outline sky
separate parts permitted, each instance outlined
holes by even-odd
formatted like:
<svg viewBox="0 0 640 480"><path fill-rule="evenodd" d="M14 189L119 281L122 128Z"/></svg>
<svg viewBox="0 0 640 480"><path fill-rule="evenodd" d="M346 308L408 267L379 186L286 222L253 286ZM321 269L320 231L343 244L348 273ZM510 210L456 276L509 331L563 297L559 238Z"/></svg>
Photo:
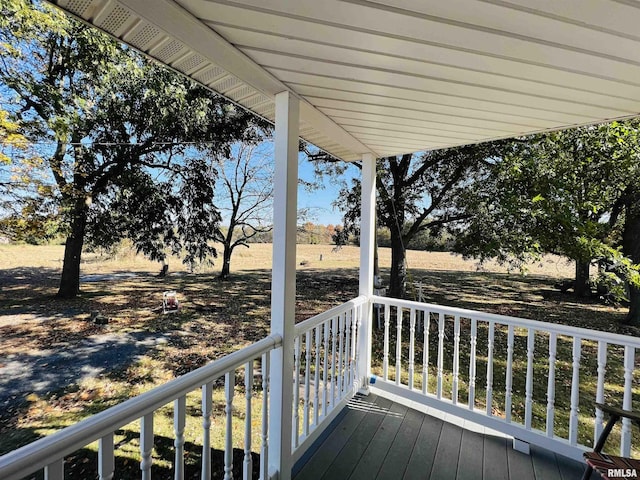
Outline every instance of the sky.
<svg viewBox="0 0 640 480"><path fill-rule="evenodd" d="M342 224L343 213L331 205L337 199L342 185L325 176L320 189L309 192L303 187L298 188L298 209L309 209L310 213L309 221L317 224L330 225ZM314 167L301 153L299 164L299 178L306 181L314 181ZM347 169L343 178L350 184L351 180L355 176L359 176L359 169L352 167Z"/></svg>
<svg viewBox="0 0 640 480"><path fill-rule="evenodd" d="M299 223L309 221L317 224L330 225L343 224L343 213L331 205L338 199L340 190L344 184L350 185L352 177L360 175L360 171L355 167L349 167L341 178L333 179L325 175L320 183L320 187L311 191L303 185L317 182L314 166L307 158L306 154L300 152L298 158L298 176L301 181L298 190L298 211L305 210L306 216L299 216ZM260 168L274 168L274 154L272 141L267 141L256 146L251 155L255 161L254 165L260 165ZM232 147L232 155L237 157L239 145L237 144ZM228 222L223 208L223 225Z"/></svg>

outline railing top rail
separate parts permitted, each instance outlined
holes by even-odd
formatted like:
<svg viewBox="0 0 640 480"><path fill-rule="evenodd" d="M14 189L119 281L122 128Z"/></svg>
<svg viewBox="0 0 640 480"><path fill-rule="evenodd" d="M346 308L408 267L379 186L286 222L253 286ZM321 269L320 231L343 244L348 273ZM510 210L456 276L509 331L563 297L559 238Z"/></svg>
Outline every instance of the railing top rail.
<svg viewBox="0 0 640 480"><path fill-rule="evenodd" d="M357 306L364 305L367 301L367 296L360 296L353 299L319 314L295 325L295 335L298 336L308 331L337 315Z"/></svg>
<svg viewBox="0 0 640 480"><path fill-rule="evenodd" d="M459 308L392 298L388 297L372 296L372 303L398 306L403 308L436 311L465 318L474 318L478 320L491 321L501 324L532 329L591 340L603 341L609 343L640 348L640 338L624 335L547 322L526 319Z"/></svg>
<svg viewBox="0 0 640 480"><path fill-rule="evenodd" d="M278 335L271 335L255 343L169 382L90 417L80 422L34 442L0 457L0 478L12 478L28 470L32 472L43 467L53 460L61 458L145 415L154 411L204 384L215 380L227 372L239 367L248 361L254 359L271 350L281 346L282 338Z"/></svg>

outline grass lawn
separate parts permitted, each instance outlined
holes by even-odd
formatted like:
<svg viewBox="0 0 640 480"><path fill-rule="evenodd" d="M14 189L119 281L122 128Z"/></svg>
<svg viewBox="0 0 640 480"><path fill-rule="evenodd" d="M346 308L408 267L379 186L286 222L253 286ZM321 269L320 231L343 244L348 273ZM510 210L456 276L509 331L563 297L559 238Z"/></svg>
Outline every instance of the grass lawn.
<svg viewBox="0 0 640 480"><path fill-rule="evenodd" d="M190 273L172 258L168 277L157 278L160 266L123 249L117 258L108 259L96 254L84 254L82 295L71 301L54 300L63 252L63 246L0 246L0 369L14 358L36 358L46 352L75 348L88 338L104 334L122 335L149 332L162 336L164 340L145 351L143 356L121 359L117 369L107 369L90 378L44 392L15 395L0 411L0 454L57 430L227 354L268 335L269 322L271 245L256 244L247 249L238 249L232 260L232 277L224 282L217 279L218 265ZM572 277L573 266L556 257L547 257L539 265L532 265L527 277L490 263L479 269L476 262L445 253L408 252L410 280L421 283L426 301L509 315L633 335L639 334L635 328L619 326L626 310L589 301L578 301L553 289L553 282ZM335 253L330 245L298 245L297 322L357 296L359 249L347 246ZM156 415L155 473L160 479L169 476L172 445L171 407L166 407ZM118 467L132 475L138 474L137 425L131 425L117 432ZM188 397L188 409L194 413L187 426L187 466L197 471L200 435L197 392ZM66 462L78 478L95 466L95 446L90 446ZM164 290L177 290L182 309L177 314L163 315L160 310ZM214 417L213 445L217 454L223 450L222 419ZM108 325L98 326L89 320L92 311L98 311L110 318ZM243 423L237 421L236 454L241 462ZM388 274L390 250L380 249L380 263L384 274ZM215 391L216 411L224 405L222 391ZM536 361L544 364L544 347L536 346ZM242 400L245 385L238 381L236 397ZM255 391L254 412L260 409L260 391ZM560 403L567 389L558 388L556 401ZM234 414L243 419L243 400ZM520 355L523 342L517 339L515 349Z"/></svg>

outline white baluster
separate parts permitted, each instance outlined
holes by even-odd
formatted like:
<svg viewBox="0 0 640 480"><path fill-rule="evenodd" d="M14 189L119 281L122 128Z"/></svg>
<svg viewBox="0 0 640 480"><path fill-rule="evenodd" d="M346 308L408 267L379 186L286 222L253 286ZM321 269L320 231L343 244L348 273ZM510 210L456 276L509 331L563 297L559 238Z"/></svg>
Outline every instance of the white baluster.
<svg viewBox="0 0 640 480"><path fill-rule="evenodd" d="M357 319L359 318L360 308L356 308L352 315L351 324L351 356L352 358L351 365L350 384L349 384L351 391L354 387L355 380L356 374L356 366L358 361L357 342Z"/></svg>
<svg viewBox="0 0 640 480"><path fill-rule="evenodd" d="M45 466L44 473L45 480L64 480L64 459L59 459Z"/></svg>
<svg viewBox="0 0 640 480"><path fill-rule="evenodd" d="M603 341L599 341L598 344L597 371L597 380L596 403L604 403L604 385L607 360L607 343ZM602 432L604 416L602 410L596 406L595 413L595 423L593 443L594 447Z"/></svg>
<svg viewBox="0 0 640 480"><path fill-rule="evenodd" d="M213 382L210 382L202 386L202 418L203 438L201 479L211 479L211 442L210 435L212 406Z"/></svg>
<svg viewBox="0 0 640 480"><path fill-rule="evenodd" d="M141 480L151 480L151 467L153 462L152 453L154 439L153 426L153 413L149 413L141 418L140 435L140 453L141 457L140 468L142 473Z"/></svg>
<svg viewBox="0 0 640 480"><path fill-rule="evenodd" d="M570 412L569 435L569 440L570 444L575 446L577 444L578 422L579 398L579 374L581 350L581 339L578 337L573 337L573 343L572 356L573 360L572 364L573 368L571 390L571 403Z"/></svg>
<svg viewBox="0 0 640 480"><path fill-rule="evenodd" d="M525 428L530 431L532 427L533 387L533 365L534 359L535 337L535 332L532 328L528 329L527 346L527 370L526 377L525 400Z"/></svg>
<svg viewBox="0 0 640 480"><path fill-rule="evenodd" d="M185 439L184 435L186 414L186 396L183 395L174 401L174 445L175 449L174 474L174 480L183 480L184 476L184 451Z"/></svg>
<svg viewBox="0 0 640 480"><path fill-rule="evenodd" d="M329 387L328 384L328 374L329 364L328 360L329 352L329 322L324 322L324 343L323 347L324 352L323 363L323 384L322 401L322 405L323 417L327 416L328 392Z"/></svg>
<svg viewBox="0 0 640 480"><path fill-rule="evenodd" d="M246 403L245 407L246 413L245 417L244 448L243 475L243 480L252 480L253 466L251 454L252 441L251 443L252 431L252 404L253 382L253 359L245 364L245 397Z"/></svg>
<svg viewBox="0 0 640 480"><path fill-rule="evenodd" d="M414 368L415 346L415 335L416 313L415 309L411 308L410 311L410 332L409 355L409 360L408 383L409 389L413 390L414 384Z"/></svg>
<svg viewBox="0 0 640 480"><path fill-rule="evenodd" d="M262 354L262 361L261 365L262 371L262 425L261 438L260 471L260 480L269 480L268 468L269 464L268 459L268 454L269 450L268 445L268 432L269 428L268 421L269 397L270 352Z"/></svg>
<svg viewBox="0 0 640 480"><path fill-rule="evenodd" d="M477 338L477 320L473 317L471 320L470 347L469 379L469 389L468 406L470 410L474 410L475 404L475 395L476 373L476 360Z"/></svg>
<svg viewBox="0 0 640 480"><path fill-rule="evenodd" d="M396 385L401 385L401 360L402 338L402 333L403 311L401 307L397 307L396 312L397 319L396 324L396 354L395 381Z"/></svg>
<svg viewBox="0 0 640 480"><path fill-rule="evenodd" d="M338 342L339 346L338 351L338 361L337 384L337 391L338 399L342 399L343 383L343 371L345 367L343 353L344 355L344 326L346 314L338 316Z"/></svg>
<svg viewBox="0 0 640 480"><path fill-rule="evenodd" d="M547 398L547 407L546 430L547 437L554 438L554 424L555 402L555 374L556 352L557 338L555 333L550 333L549 340L549 354L548 375Z"/></svg>
<svg viewBox="0 0 640 480"><path fill-rule="evenodd" d="M332 344L331 377L330 406L332 411L335 405L336 385L336 363L337 359L336 357L337 337L336 333L337 329L337 323L335 317L331 319L331 340Z"/></svg>
<svg viewBox="0 0 640 480"><path fill-rule="evenodd" d="M352 365L351 358L352 354L351 347L351 327L353 310L349 310L345 315L345 350L344 359L345 365L343 373L343 383L342 398L345 395L351 382L351 371Z"/></svg>
<svg viewBox="0 0 640 480"><path fill-rule="evenodd" d="M512 410L512 366L514 334L514 330L513 325L508 325L508 332L507 353L506 370L505 405L505 419L507 423L511 422Z"/></svg>
<svg viewBox="0 0 640 480"><path fill-rule="evenodd" d="M294 448L299 447L300 423L299 413L300 401L300 337L296 337L294 341L294 357L293 402L293 410L292 439Z"/></svg>
<svg viewBox="0 0 640 480"><path fill-rule="evenodd" d="M493 356L495 333L495 326L494 321L489 321L488 332L488 351L487 368L486 399L486 414L491 417L493 412L492 405L493 379Z"/></svg>
<svg viewBox="0 0 640 480"><path fill-rule="evenodd" d="M424 328L423 335L423 352L422 393L426 395L428 392L428 379L429 349L429 340L430 318L430 312L426 311L423 311L424 320L423 327Z"/></svg>
<svg viewBox="0 0 640 480"><path fill-rule="evenodd" d="M438 328L438 348L437 371L437 390L436 394L438 399L441 399L442 395L443 379L443 371L444 341L444 337L445 317L443 313L439 313Z"/></svg>
<svg viewBox="0 0 640 480"><path fill-rule="evenodd" d="M225 411L226 417L225 440L224 465L224 480L233 480L233 429L232 425L233 419L233 403L235 384L235 371L231 371L225 374Z"/></svg>
<svg viewBox="0 0 640 480"><path fill-rule="evenodd" d="M304 394L303 417L303 433L305 437L309 434L310 412L310 374L311 352L311 332L310 330L305 333L305 377Z"/></svg>
<svg viewBox="0 0 640 480"><path fill-rule="evenodd" d="M359 374L356 372L360 372L359 368L360 364L360 348L355 348L355 354L354 377L357 381L355 388L366 388L368 379L364 376L360 378L357 378ZM358 337L354 345L360 345L360 333L362 328L363 310L363 306L359 305L356 309L356 327L354 331L354 338ZM366 354L365 359L367 359L370 357ZM369 329L365 329L365 331L369 330L369 334L370 333Z"/></svg>
<svg viewBox="0 0 640 480"><path fill-rule="evenodd" d="M318 325L314 330L315 346L315 363L314 386L314 425L317 426L319 422L320 402L319 389L320 391L320 357L321 333L322 325Z"/></svg>
<svg viewBox="0 0 640 480"><path fill-rule="evenodd" d="M459 354L460 332L460 318L456 314L454 321L454 347L453 370L452 400L454 405L458 403L459 361Z"/></svg>
<svg viewBox="0 0 640 480"><path fill-rule="evenodd" d="M385 306L384 321L384 341L383 364L383 378L386 382L388 379L389 356L390 328L390 307L387 303Z"/></svg>
<svg viewBox="0 0 640 480"><path fill-rule="evenodd" d="M114 433L110 433L99 439L98 452L98 474L99 480L112 480L114 476L115 465L114 450Z"/></svg>
<svg viewBox="0 0 640 480"><path fill-rule="evenodd" d="M630 346L625 346L624 355L624 378L625 382L624 386L623 407L624 410L632 410L632 392L633 374L635 354L635 348ZM623 457L630 457L631 443L631 420L627 418L623 418L622 421L621 444L620 450Z"/></svg>

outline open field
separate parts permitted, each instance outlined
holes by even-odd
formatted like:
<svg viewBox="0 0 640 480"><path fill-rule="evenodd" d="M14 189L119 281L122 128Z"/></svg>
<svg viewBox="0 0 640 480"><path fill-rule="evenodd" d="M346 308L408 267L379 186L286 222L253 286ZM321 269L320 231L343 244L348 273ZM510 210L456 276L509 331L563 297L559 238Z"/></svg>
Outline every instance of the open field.
<svg viewBox="0 0 640 480"><path fill-rule="evenodd" d="M36 382L35 368L49 368L50 383L37 390L11 383L4 396L0 393L0 454L75 422L264 337L269 329L271 245L255 244L248 249L238 249L232 260L232 277L227 281L217 280L217 264L189 274L176 259L170 259L169 276L158 279L159 264L145 260L125 248L113 259L90 253L84 256L82 294L72 301L54 300L63 251L63 246L0 245L0 391L3 369L20 362L33 370L24 377ZM618 325L626 310L588 300L579 302L553 289L553 282L572 277L573 266L558 257L547 257L539 264L531 266L526 277L495 264L480 265L447 253L408 252L409 280L421 283L426 301L545 321L564 323L638 336L637 329ZM347 246L336 252L331 245L298 245L297 316L298 322L357 296L359 248ZM94 339L121 338L122 350L106 350L106 363L90 364L92 375L75 376L54 357L58 351L83 351ZM161 314L162 291L176 290L182 306L180 313L166 315ZM111 320L102 327L88 320L92 311L99 311ZM383 276L388 274L390 250L380 249L380 263ZM169 438L172 430L168 415L160 415L158 428ZM135 424L120 433L124 444L135 436ZM120 460L135 467L136 454L133 448ZM214 438L214 448L222 448L223 437ZM78 468L85 468L83 461L77 459ZM196 409L197 398L190 399Z"/></svg>

